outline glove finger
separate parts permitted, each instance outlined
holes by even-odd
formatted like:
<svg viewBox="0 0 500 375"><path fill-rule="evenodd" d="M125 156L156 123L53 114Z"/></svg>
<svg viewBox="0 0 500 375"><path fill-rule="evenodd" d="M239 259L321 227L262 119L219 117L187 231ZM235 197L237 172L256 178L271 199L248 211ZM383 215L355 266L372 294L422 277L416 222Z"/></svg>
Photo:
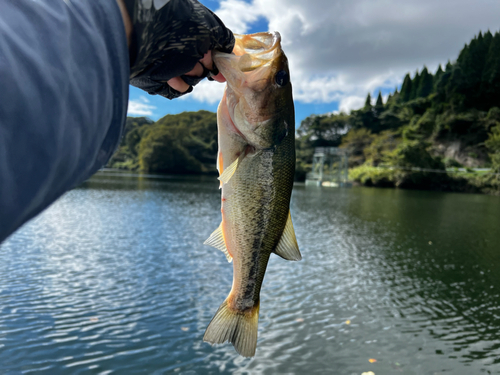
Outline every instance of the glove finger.
<svg viewBox="0 0 500 375"><path fill-rule="evenodd" d="M193 88L191 85L185 92L180 92L176 90L171 87L165 82L160 82L152 80L146 77L138 77L130 80L130 83L134 86L140 88L145 91L152 95L160 95L168 99L174 99L184 95L188 93L192 92Z"/></svg>
<svg viewBox="0 0 500 375"><path fill-rule="evenodd" d="M202 66L203 70L202 74L199 76L194 76L182 75L181 78L186 83L191 86L195 86L197 84L202 80L211 74L211 71L207 68L205 66L201 61L197 62Z"/></svg>

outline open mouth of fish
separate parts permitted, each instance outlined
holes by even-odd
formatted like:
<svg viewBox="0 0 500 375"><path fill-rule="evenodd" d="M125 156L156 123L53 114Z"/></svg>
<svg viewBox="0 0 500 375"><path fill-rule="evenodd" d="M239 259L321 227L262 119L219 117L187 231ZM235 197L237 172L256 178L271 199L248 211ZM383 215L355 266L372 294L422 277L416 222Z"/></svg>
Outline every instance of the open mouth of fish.
<svg viewBox="0 0 500 375"><path fill-rule="evenodd" d="M281 35L277 32L264 32L255 34L243 35L235 34L235 46L232 54L214 52L214 61L219 70L226 79L228 85L232 90L241 91L249 88L255 91L260 91L266 88L268 84L273 77L273 70L275 63L283 53L281 49Z"/></svg>
<svg viewBox="0 0 500 375"><path fill-rule="evenodd" d="M273 101L274 93L279 84L279 73L284 73L287 84L289 79L288 73L282 69L284 65L288 66L285 56L281 48L281 35L277 32L265 32L256 34L242 35L235 34L235 46L232 54L214 52L214 61L220 71L226 79L227 85L224 101L235 132L249 143L262 143L257 140L253 142L248 136L253 133L253 137L259 132L259 128L264 127L277 117L282 109L276 106Z"/></svg>

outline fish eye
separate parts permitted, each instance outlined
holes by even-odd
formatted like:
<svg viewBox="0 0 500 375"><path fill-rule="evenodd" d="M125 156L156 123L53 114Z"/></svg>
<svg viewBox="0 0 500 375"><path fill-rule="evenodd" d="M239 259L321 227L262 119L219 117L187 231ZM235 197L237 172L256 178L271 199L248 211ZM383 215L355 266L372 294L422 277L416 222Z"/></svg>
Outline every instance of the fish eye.
<svg viewBox="0 0 500 375"><path fill-rule="evenodd" d="M283 70L281 70L276 74L275 79L276 83L280 86L285 86L289 81L289 76L287 72Z"/></svg>

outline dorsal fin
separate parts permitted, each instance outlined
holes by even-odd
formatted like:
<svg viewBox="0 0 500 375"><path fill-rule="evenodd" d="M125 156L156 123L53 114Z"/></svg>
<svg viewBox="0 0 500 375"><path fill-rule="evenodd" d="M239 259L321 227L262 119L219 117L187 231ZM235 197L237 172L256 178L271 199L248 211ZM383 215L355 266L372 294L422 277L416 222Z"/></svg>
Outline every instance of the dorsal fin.
<svg viewBox="0 0 500 375"><path fill-rule="evenodd" d="M281 239L279 243L274 252L281 257L287 260L297 261L302 259L298 246L292 222L290 211L288 217Z"/></svg>
<svg viewBox="0 0 500 375"><path fill-rule="evenodd" d="M206 245L208 245L216 248L222 251L225 255L229 263L233 260L227 249L224 238L222 230L222 222L219 227L214 231L204 243Z"/></svg>

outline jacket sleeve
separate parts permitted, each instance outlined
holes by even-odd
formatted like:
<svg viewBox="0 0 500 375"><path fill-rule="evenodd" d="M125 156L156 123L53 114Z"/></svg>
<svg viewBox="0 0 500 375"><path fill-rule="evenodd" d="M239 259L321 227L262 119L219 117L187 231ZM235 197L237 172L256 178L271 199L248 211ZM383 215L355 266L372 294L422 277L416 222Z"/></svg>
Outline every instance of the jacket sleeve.
<svg viewBox="0 0 500 375"><path fill-rule="evenodd" d="M123 22L115 0L77 0L65 1L43 0L2 0L0 16L0 243L24 223L36 215L67 191L85 180L106 163L117 146L125 120L128 100L129 58Z"/></svg>

